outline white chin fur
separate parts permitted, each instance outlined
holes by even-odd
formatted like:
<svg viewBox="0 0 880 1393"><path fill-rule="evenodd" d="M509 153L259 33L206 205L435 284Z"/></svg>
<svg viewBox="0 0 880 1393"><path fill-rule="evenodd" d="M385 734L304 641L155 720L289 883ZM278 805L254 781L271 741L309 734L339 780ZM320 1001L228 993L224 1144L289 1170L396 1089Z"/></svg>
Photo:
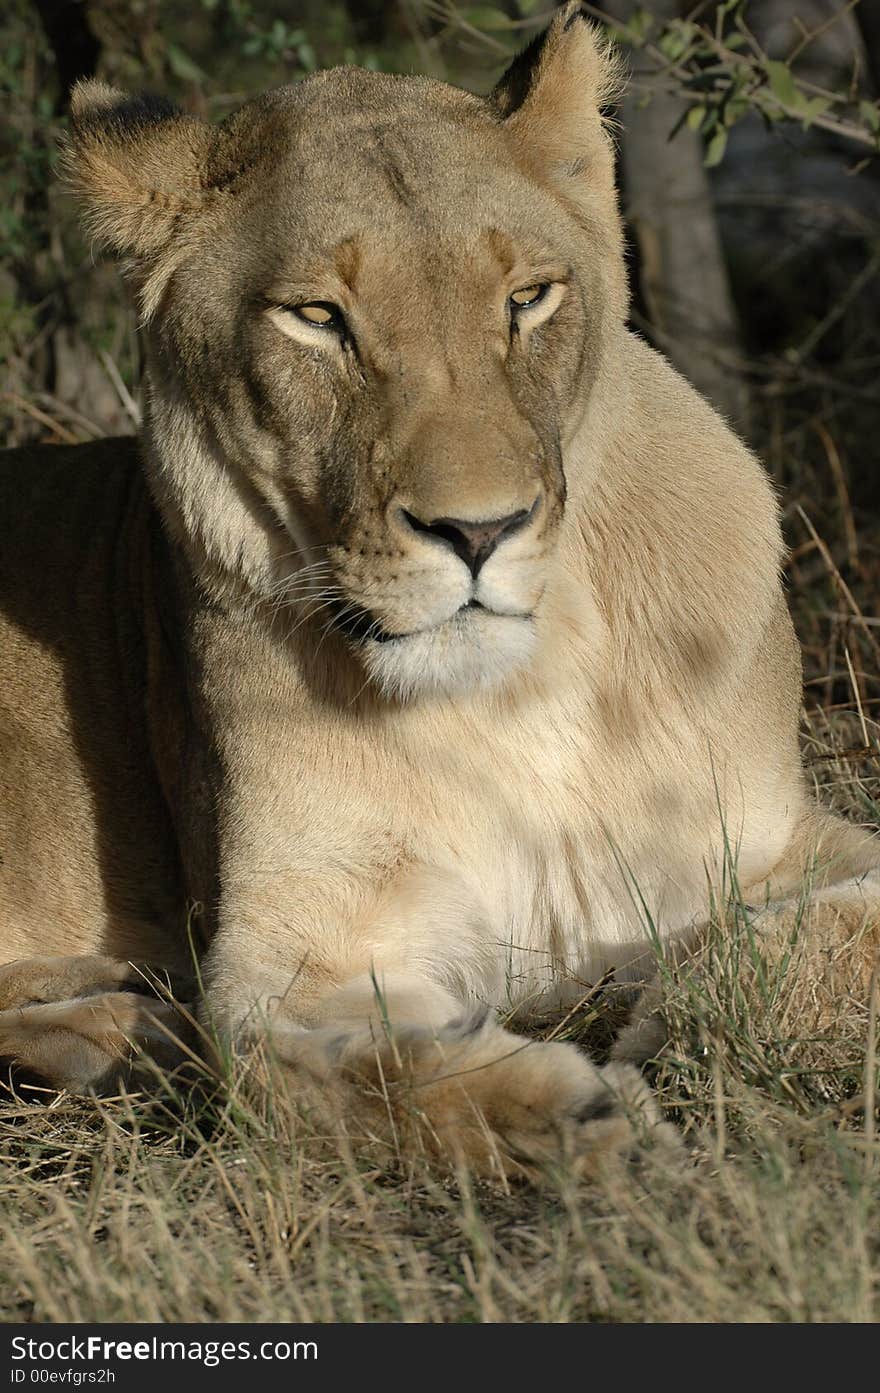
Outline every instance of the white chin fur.
<svg viewBox="0 0 880 1393"><path fill-rule="evenodd" d="M535 651L536 637L534 624L526 618L471 614L453 619L431 630L382 643L368 641L361 650L365 666L373 682L384 696L404 700L427 696L454 696L496 686L512 672L527 665Z"/></svg>

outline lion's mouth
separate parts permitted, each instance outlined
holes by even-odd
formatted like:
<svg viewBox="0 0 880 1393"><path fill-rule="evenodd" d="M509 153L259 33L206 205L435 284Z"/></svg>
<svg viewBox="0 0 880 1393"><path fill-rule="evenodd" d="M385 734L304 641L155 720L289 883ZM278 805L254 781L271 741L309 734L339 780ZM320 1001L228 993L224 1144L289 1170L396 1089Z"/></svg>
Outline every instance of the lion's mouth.
<svg viewBox="0 0 880 1393"><path fill-rule="evenodd" d="M400 632L392 632L385 629L377 618L370 611L363 609L352 611L350 606L337 603L334 608L333 621L334 627L352 642L360 645L370 642L383 644L407 639L436 630L470 612L477 611L500 618L531 618L530 614L523 613L514 615L501 614L489 609L476 599L472 598L439 624L433 624L424 628Z"/></svg>
<svg viewBox="0 0 880 1393"><path fill-rule="evenodd" d="M444 619L399 633L385 627L375 615L364 608L355 613L342 604L334 617L335 627L348 642L377 690L389 699L406 701L427 695L454 697L476 690L490 688L506 680L511 673L526 666L535 654L538 636L534 613L498 610L472 599Z"/></svg>
<svg viewBox="0 0 880 1393"><path fill-rule="evenodd" d="M381 643L394 642L409 635L402 633L393 633L384 629L379 620L366 609L353 610L348 606L341 608L338 603L334 607L332 619L334 627L353 643L362 644L369 641Z"/></svg>

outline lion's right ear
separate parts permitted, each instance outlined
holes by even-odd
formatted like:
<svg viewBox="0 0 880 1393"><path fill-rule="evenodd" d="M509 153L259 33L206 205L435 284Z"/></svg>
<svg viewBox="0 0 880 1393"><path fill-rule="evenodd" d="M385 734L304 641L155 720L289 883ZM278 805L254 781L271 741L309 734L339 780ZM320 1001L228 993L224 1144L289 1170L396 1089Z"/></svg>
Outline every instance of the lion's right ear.
<svg viewBox="0 0 880 1393"><path fill-rule="evenodd" d="M205 167L214 132L213 127L177 109L164 98L149 96L131 97L98 81L78 82L71 96L71 132L64 151L65 173L82 203L87 230L103 245L134 260L154 258L170 240L183 215L199 216L208 196L203 184Z"/></svg>

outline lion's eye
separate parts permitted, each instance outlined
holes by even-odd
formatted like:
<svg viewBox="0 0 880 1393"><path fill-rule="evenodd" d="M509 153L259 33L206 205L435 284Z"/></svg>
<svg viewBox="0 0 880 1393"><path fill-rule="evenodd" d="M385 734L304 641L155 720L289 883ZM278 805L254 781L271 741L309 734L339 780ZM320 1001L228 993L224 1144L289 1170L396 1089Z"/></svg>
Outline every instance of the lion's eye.
<svg viewBox="0 0 880 1393"><path fill-rule="evenodd" d="M528 308L540 302L545 296L549 288L547 284L536 283L522 288L513 292L509 298L511 306L515 309Z"/></svg>
<svg viewBox="0 0 880 1393"><path fill-rule="evenodd" d="M298 318L309 324L323 328L338 330L344 327L344 321L341 311L331 303L323 302L313 302L304 304L288 306L289 310Z"/></svg>

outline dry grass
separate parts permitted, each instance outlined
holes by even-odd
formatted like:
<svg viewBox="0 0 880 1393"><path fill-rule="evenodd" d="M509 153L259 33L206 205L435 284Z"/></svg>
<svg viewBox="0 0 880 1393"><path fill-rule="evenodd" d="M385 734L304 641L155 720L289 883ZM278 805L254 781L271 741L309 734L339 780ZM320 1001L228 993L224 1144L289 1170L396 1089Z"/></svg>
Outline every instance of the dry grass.
<svg viewBox="0 0 880 1393"><path fill-rule="evenodd" d="M684 1161L673 1171L664 1152L615 1168L596 1183L575 1185L558 1174L540 1191L496 1187L461 1176L444 1181L417 1162L407 1169L355 1143L321 1135L315 1124L279 1108L277 1094L254 1093L240 1074L211 1097L191 1081L152 1086L152 1095L91 1103L50 1094L8 1097L0 1109L0 1312L5 1320L66 1321L872 1321L880 1317L880 1146L876 1133L876 1004L843 1000L830 1028L801 1030L792 1007L804 997L800 957L765 963L753 938L735 928L721 933L697 978L667 978L672 1044L655 1071L654 1087L685 1140ZM877 726L856 711L811 717L805 729L805 752L823 797L865 821L878 819ZM561 1033L601 1052L620 1007L600 994L571 1019L535 1022L535 1034Z"/></svg>
<svg viewBox="0 0 880 1393"><path fill-rule="evenodd" d="M812 1109L790 1105L731 1069L731 1059L697 1051L680 1069L674 1062L663 1069L662 1095L684 1130L689 1149L686 1165L674 1173L652 1155L590 1187L572 1188L560 1176L542 1193L442 1182L416 1167L408 1174L378 1169L289 1117L270 1119L234 1105L213 1117L162 1118L138 1102L113 1102L94 1107L67 1099L4 1109L1 1144L4 1156L1 1293L4 1318L46 1321L180 1320L429 1321L553 1321L874 1320L877 1316L880 1234L878 1146L868 1142L860 1109L842 1092L832 1102L819 1075ZM839 1042L851 1063L864 1056L864 1041L844 1030Z"/></svg>

